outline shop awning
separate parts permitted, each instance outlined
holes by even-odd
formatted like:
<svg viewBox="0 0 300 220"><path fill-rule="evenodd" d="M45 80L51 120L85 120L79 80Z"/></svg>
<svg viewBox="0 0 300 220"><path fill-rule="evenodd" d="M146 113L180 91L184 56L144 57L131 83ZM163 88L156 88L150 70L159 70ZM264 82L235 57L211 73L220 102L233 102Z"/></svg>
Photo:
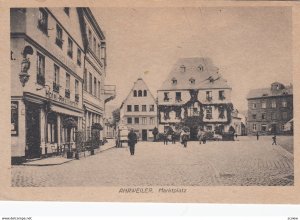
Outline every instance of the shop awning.
<svg viewBox="0 0 300 220"><path fill-rule="evenodd" d="M57 106L53 105L51 106L51 110L55 112L64 114L78 117L83 117L83 112L72 111L72 110Z"/></svg>

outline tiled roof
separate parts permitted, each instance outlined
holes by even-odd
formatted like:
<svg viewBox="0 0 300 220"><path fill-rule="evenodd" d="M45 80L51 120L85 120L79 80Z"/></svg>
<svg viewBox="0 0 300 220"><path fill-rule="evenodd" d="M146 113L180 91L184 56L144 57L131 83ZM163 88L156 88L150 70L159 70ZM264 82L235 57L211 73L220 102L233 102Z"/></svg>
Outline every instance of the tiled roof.
<svg viewBox="0 0 300 220"><path fill-rule="evenodd" d="M271 87L267 88L263 88L250 90L247 96L247 99L255 98L270 97L276 96L291 95L293 94L293 90L292 85L288 85L290 86L286 86L282 89L276 90L273 89L272 91Z"/></svg>
<svg viewBox="0 0 300 220"><path fill-rule="evenodd" d="M222 76L218 73L219 69L213 64L211 58L192 57L194 58L182 58L177 61L174 66L167 78L163 83L160 90L170 90L193 89L200 89L221 88L232 88L228 84L226 80L222 78ZM172 80L177 80L177 83L173 83ZM194 79L194 83L189 82L192 79Z"/></svg>

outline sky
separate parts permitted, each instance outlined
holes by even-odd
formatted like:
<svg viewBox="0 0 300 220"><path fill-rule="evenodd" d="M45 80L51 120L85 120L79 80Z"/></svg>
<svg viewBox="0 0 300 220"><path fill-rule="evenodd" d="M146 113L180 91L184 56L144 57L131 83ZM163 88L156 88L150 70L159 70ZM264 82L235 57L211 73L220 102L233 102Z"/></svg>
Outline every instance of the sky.
<svg viewBox="0 0 300 220"><path fill-rule="evenodd" d="M107 76L105 84L112 84L117 86L117 98L107 104L120 106L130 91L137 78L142 77L155 97L162 83L167 77L172 67L180 57L210 57L215 65L219 68L219 72L232 88L232 104L239 110L243 111L247 109L247 102L246 97L249 90L262 87L269 87L271 83L277 81L287 84L292 83L292 13L289 7L217 7L159 8L114 8L92 8L93 13L106 37L107 51Z"/></svg>

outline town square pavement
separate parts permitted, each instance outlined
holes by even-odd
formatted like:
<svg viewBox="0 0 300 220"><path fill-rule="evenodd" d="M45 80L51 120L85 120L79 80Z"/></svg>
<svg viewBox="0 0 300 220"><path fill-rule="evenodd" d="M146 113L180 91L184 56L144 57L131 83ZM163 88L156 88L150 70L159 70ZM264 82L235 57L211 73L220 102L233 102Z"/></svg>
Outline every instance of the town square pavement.
<svg viewBox="0 0 300 220"><path fill-rule="evenodd" d="M238 137L238 141L225 141L209 142L201 145L197 142L189 142L187 148L183 148L180 143L164 145L162 142L139 142L136 146L136 152L134 156L130 156L128 147L118 148L113 148L89 157L83 158L59 165L47 166L25 166L21 165L13 166L11 171L12 177L12 186L20 187L25 186L137 186L155 186L159 185L172 186L225 186L236 185L240 186L249 185L266 185L270 186L285 185L294 185L294 168L293 155L285 149L279 145L272 145L271 137L264 137L257 141L255 137Z"/></svg>

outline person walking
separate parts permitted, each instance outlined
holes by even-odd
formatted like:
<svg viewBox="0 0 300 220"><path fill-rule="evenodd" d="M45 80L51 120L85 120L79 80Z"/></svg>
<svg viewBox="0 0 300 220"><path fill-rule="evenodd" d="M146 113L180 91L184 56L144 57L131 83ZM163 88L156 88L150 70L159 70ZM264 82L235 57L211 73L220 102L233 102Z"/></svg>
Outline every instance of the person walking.
<svg viewBox="0 0 300 220"><path fill-rule="evenodd" d="M187 147L188 136L186 132L184 131L183 130L181 137L182 143L185 148Z"/></svg>
<svg viewBox="0 0 300 220"><path fill-rule="evenodd" d="M257 140L259 140L259 132L257 132L256 137L257 135Z"/></svg>
<svg viewBox="0 0 300 220"><path fill-rule="evenodd" d="M273 146L274 144L277 145L276 140L276 136L275 134L272 138L273 142L272 143Z"/></svg>
<svg viewBox="0 0 300 220"><path fill-rule="evenodd" d="M165 131L164 136L164 145L168 145L168 135L167 131Z"/></svg>
<svg viewBox="0 0 300 220"><path fill-rule="evenodd" d="M199 139L199 144L201 144L202 140L203 133L201 129L200 128L197 135L198 141Z"/></svg>
<svg viewBox="0 0 300 220"><path fill-rule="evenodd" d="M173 131L171 136L172 140L172 144L176 144L176 135L174 131Z"/></svg>
<svg viewBox="0 0 300 220"><path fill-rule="evenodd" d="M133 155L134 155L135 151L135 145L137 142L137 136L133 129L131 129L128 135L128 143L130 150L130 154Z"/></svg>

